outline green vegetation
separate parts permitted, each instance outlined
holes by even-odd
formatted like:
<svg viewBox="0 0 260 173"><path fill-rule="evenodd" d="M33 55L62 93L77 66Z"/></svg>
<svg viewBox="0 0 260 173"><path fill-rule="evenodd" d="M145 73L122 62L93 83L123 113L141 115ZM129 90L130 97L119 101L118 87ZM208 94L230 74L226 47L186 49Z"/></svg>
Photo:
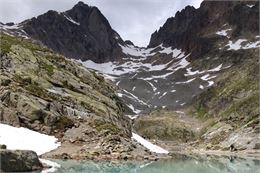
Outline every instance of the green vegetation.
<svg viewBox="0 0 260 173"><path fill-rule="evenodd" d="M40 63L40 68L44 69L50 77L51 76L54 74L54 66L50 64L45 63L41 62L43 63Z"/></svg>
<svg viewBox="0 0 260 173"><path fill-rule="evenodd" d="M68 117L66 116L60 116L62 117L58 117L57 121L53 122L54 129L66 130L64 129L69 128L70 128L74 126L74 121Z"/></svg>
<svg viewBox="0 0 260 173"><path fill-rule="evenodd" d="M260 78L259 73L259 61L257 56L253 55L248 59L248 52L240 52L239 57L240 61L236 61L237 64L218 76L215 87L209 89L204 92L194 100L193 104L193 108L191 114L195 115L200 118L205 119L214 117L228 123L234 127L237 128L248 123L253 119L257 117L260 112L260 101L259 82ZM230 59L234 59L238 56L237 53L232 56Z"/></svg>
<svg viewBox="0 0 260 173"><path fill-rule="evenodd" d="M11 50L11 46L14 45L21 45L23 47L28 49L32 51L49 51L49 49L45 48L44 47L37 44L32 43L29 41L22 38L15 37L7 35L8 34L1 33L0 36L0 47L1 55L5 55L9 53Z"/></svg>
<svg viewBox="0 0 260 173"><path fill-rule="evenodd" d="M74 126L74 119L77 117L70 117L64 116L61 110L64 106L73 105L81 110L79 111L90 112L95 117L102 119L102 121L97 121L92 125L99 131L107 130L115 134L126 124L120 123L126 121L122 115L122 109L117 106L121 104L115 95L115 87L105 81L103 77L93 72L86 70L73 61L68 60L61 55L52 52L41 45L36 44L29 40L1 33L1 48L1 56L5 56L3 65L5 69L0 75L0 78L5 80L2 85L9 86L4 89L10 90L12 96L15 95L17 100L13 101L12 104L7 104L7 110L11 112L14 111L25 116L26 120L25 124L29 126L37 121L54 129L64 130L67 128ZM130 132L130 129L123 130Z"/></svg>
<svg viewBox="0 0 260 173"><path fill-rule="evenodd" d="M112 134L116 134L120 131L119 128L115 125L109 122L106 122L102 120L97 120L96 118L91 124L93 128L94 128L98 129L96 130L100 132L104 130L109 130Z"/></svg>
<svg viewBox="0 0 260 173"><path fill-rule="evenodd" d="M106 82L105 81L104 77L100 75L96 74L96 72L92 72L92 73L97 80L102 83Z"/></svg>
<svg viewBox="0 0 260 173"><path fill-rule="evenodd" d="M46 118L48 114L44 111L41 109L37 110L35 110L32 112L31 123L32 123L37 120L41 123L44 123L45 116Z"/></svg>

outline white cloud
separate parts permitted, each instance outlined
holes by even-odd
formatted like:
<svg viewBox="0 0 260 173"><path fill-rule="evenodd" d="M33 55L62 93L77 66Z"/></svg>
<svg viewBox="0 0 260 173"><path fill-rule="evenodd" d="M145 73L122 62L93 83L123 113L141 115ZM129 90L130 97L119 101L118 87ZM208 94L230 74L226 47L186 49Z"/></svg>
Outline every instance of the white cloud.
<svg viewBox="0 0 260 173"><path fill-rule="evenodd" d="M186 5L192 5L198 8L202 0L134 0L81 0L86 3L93 6L97 6L109 21L112 27L121 35L123 39L127 40L128 39L132 41L137 45L141 46L145 46L148 44L151 34L161 26L162 26L167 19L172 16L179 10L183 9ZM48 10L65 11L72 8L79 0L0 0L0 22L19 22L47 12Z"/></svg>

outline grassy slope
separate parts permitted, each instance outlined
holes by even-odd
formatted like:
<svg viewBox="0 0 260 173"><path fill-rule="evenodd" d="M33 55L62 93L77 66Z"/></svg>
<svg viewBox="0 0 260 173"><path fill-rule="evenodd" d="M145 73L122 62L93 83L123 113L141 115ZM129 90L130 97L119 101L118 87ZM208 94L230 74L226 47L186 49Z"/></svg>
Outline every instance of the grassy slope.
<svg viewBox="0 0 260 173"><path fill-rule="evenodd" d="M222 53L225 54L229 54L224 57L234 65L224 72L219 75L216 81L216 85L204 92L193 100L193 108L191 114L195 115L200 118L206 119L214 117L231 125L235 128L241 127L243 125L250 123L253 127L259 120L259 116L260 110L259 103L260 99L259 82L260 77L259 72L259 53L257 49L255 50L239 50L238 52L234 52Z"/></svg>
<svg viewBox="0 0 260 173"><path fill-rule="evenodd" d="M10 104L6 104L8 110L24 114L33 122L35 121L46 122L47 116L64 117L55 119L55 126L62 129L64 125L70 124L70 118L62 115L58 112L52 110L48 111L44 110L45 103L50 102L50 103L57 102L64 105L75 105L75 109L82 110L95 114L98 119L98 128L118 128L115 126L118 126L126 131L124 128L128 128L128 123L123 116L122 104L117 97L115 92L116 88L102 77L93 72L86 70L84 67L77 63L69 60L62 56L54 53L50 50L40 45L31 42L31 41L11 36L1 33L0 37L1 65L4 69L0 76L1 83L2 87L12 93L11 96L17 97L18 103ZM63 89L67 94L67 96L62 96L46 91L54 87L58 87Z"/></svg>

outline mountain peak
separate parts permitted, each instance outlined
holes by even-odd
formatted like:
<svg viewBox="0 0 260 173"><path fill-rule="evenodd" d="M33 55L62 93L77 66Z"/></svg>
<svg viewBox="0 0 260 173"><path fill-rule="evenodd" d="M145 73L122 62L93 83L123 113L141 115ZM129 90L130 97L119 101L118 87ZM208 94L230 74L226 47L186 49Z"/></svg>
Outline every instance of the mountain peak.
<svg viewBox="0 0 260 173"><path fill-rule="evenodd" d="M92 7L90 6L89 5L84 3L85 2L79 1L72 9L72 10L75 9L88 9Z"/></svg>
<svg viewBox="0 0 260 173"><path fill-rule="evenodd" d="M78 59L85 60L90 59L96 62L102 62L109 61L113 58L118 57L121 51L120 46L119 48L118 43L123 42L121 38L112 28L108 21L105 17L100 11L97 7L90 6L80 1L71 9L64 12L59 13L55 11L50 11L36 18L31 19L23 25L23 30L32 38L39 41L45 45L53 50L58 52L68 57Z"/></svg>
<svg viewBox="0 0 260 173"><path fill-rule="evenodd" d="M88 5L81 1L80 1L74 6L88 6Z"/></svg>

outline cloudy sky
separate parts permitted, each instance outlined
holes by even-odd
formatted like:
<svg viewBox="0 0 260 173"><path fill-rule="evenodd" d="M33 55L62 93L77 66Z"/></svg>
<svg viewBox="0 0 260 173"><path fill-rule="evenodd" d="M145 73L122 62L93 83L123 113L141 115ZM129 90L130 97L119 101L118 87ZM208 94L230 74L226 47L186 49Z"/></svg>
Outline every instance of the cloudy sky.
<svg viewBox="0 0 260 173"><path fill-rule="evenodd" d="M141 46L145 46L148 44L151 34L161 26L162 26L168 17L174 16L177 11L183 9L186 5L191 5L198 8L202 0L80 0L87 4L98 7L101 11L108 19L113 28L120 34L122 38L126 40L128 39L132 41L137 45ZM4 23L9 22L13 22L17 23L29 18L42 14L49 10L55 10L60 12L65 11L73 7L79 0L0 0L0 21Z"/></svg>

